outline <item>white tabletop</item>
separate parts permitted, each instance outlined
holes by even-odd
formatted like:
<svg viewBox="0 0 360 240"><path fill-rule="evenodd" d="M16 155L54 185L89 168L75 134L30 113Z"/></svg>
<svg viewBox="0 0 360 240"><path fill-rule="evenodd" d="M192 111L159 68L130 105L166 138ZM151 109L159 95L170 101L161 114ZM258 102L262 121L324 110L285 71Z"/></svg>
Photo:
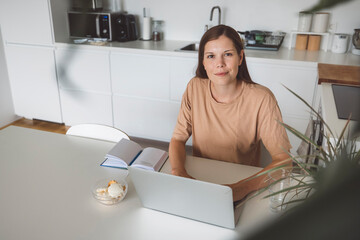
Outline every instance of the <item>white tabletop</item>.
<svg viewBox="0 0 360 240"><path fill-rule="evenodd" d="M129 177L127 179L129 186L128 192L124 200L118 204L110 206L102 205L93 198L91 193L92 185L101 178L108 178L124 174L125 170L103 167L99 166L105 155L112 147L114 143L11 126L0 131L0 239L237 239L243 235L245 230L249 230L273 216L270 212L268 206L268 200L257 197L247 202L235 231L143 208ZM192 157L188 157L186 165L192 175L201 180L225 183L246 177L259 170L258 168ZM169 171L168 163L163 167L164 171Z"/></svg>

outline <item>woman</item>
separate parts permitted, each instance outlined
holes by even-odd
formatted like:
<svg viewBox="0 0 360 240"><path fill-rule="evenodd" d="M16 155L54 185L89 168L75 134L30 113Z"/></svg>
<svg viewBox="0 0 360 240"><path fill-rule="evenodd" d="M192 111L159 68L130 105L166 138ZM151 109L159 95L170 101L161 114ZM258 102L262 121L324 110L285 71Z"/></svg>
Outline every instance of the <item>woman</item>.
<svg viewBox="0 0 360 240"><path fill-rule="evenodd" d="M288 156L285 151L291 148L285 129L278 123L282 118L275 98L269 89L257 84L252 81L248 72L241 40L237 32L229 26L219 25L208 30L201 39L199 49L198 67L196 71L196 76L189 82L182 99L181 107L176 126L170 144L169 151L172 174L185 177L191 177L186 171L184 164L186 158L185 143L192 134L193 144L193 155L202 157L248 165L259 166L260 156L260 140L262 141L272 157L273 162L261 171L265 171L273 167L289 163ZM247 181L243 180L229 185L233 191L234 201L238 201L250 193L264 186L264 175Z"/></svg>

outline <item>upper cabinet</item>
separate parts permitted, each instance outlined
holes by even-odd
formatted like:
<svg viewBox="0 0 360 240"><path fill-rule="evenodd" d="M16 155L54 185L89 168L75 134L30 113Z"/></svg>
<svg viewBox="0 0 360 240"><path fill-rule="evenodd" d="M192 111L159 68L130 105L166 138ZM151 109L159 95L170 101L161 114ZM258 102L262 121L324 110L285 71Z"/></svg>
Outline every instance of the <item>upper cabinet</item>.
<svg viewBox="0 0 360 240"><path fill-rule="evenodd" d="M7 1L0 1L0 23L2 27L3 38L6 42L17 43L43 45L52 45L54 41L52 26L52 22L50 10L50 0L26 0L28 1L20 0L9 0Z"/></svg>

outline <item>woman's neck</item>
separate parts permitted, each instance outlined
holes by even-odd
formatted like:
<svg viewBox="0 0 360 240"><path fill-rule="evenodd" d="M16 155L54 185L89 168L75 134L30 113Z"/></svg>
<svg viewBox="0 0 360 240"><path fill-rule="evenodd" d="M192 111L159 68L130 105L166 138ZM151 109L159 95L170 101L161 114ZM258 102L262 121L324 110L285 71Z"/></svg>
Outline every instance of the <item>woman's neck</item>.
<svg viewBox="0 0 360 240"><path fill-rule="evenodd" d="M240 93L241 87L241 81L237 81L233 83L235 84L223 85L215 85L211 80L210 83L210 91L212 95L212 96L217 102L222 103L229 103L233 101Z"/></svg>

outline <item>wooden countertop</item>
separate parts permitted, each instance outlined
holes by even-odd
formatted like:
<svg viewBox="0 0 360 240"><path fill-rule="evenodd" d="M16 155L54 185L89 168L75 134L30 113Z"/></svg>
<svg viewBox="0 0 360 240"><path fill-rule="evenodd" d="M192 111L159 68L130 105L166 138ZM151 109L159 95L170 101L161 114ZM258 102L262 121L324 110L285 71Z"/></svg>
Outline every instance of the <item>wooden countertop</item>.
<svg viewBox="0 0 360 240"><path fill-rule="evenodd" d="M319 63L318 66L318 71L319 77L318 84L320 84L324 82L333 83L347 84L356 85L360 85L360 66L347 66L343 65L323 64Z"/></svg>

